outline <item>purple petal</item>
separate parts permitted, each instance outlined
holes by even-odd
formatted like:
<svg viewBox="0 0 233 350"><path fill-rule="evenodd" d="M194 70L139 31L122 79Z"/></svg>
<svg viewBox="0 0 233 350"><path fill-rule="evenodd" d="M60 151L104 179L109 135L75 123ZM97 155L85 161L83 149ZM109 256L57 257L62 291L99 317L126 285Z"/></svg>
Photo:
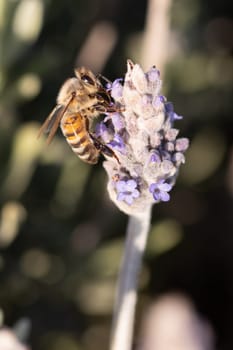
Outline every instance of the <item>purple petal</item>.
<svg viewBox="0 0 233 350"><path fill-rule="evenodd" d="M123 87L120 82L121 81L123 80L121 79L116 79L112 84L111 94L114 100L115 98L116 100L122 97Z"/></svg>
<svg viewBox="0 0 233 350"><path fill-rule="evenodd" d="M136 188L137 184L135 180L131 179L127 181L127 190L130 191L134 190Z"/></svg>
<svg viewBox="0 0 233 350"><path fill-rule="evenodd" d="M116 183L116 188L117 192L123 192L127 190L127 186L125 181L121 180Z"/></svg>
<svg viewBox="0 0 233 350"><path fill-rule="evenodd" d="M154 82L160 79L160 74L159 70L154 67L152 67L147 73L148 80L151 82Z"/></svg>
<svg viewBox="0 0 233 350"><path fill-rule="evenodd" d="M189 140L186 138L180 138L176 140L176 142L175 147L176 151L182 152L186 151L189 146Z"/></svg>
<svg viewBox="0 0 233 350"><path fill-rule="evenodd" d="M123 192L120 192L117 196L117 200L122 201L124 201L126 196Z"/></svg>
<svg viewBox="0 0 233 350"><path fill-rule="evenodd" d="M111 89L112 85L112 83L108 82L107 82L105 86L106 89L109 90Z"/></svg>
<svg viewBox="0 0 233 350"><path fill-rule="evenodd" d="M175 120L179 120L183 118L184 117L180 116L174 112L174 108L172 103L170 102L166 102L165 105L165 110L168 116L169 117L171 122L174 122Z"/></svg>
<svg viewBox="0 0 233 350"><path fill-rule="evenodd" d="M161 191L160 193L160 197L161 201L166 202L170 200L170 195L166 192Z"/></svg>
<svg viewBox="0 0 233 350"><path fill-rule="evenodd" d="M176 120L182 119L183 117L175 113L174 110L173 104L171 102L167 102L163 105L165 105L165 110L168 116L169 119L170 117L170 121L173 122Z"/></svg>
<svg viewBox="0 0 233 350"><path fill-rule="evenodd" d="M125 200L126 203L130 205L132 205L133 201L133 199L131 195L126 195L124 200Z"/></svg>
<svg viewBox="0 0 233 350"><path fill-rule="evenodd" d="M159 153L160 152L155 152L151 155L150 160L150 162L156 162L157 163L161 161L161 159Z"/></svg>
<svg viewBox="0 0 233 350"><path fill-rule="evenodd" d="M123 140L121 136L117 134L115 134L114 139L110 142L109 143L110 146L115 149L119 151L119 152L123 152L125 148L125 145Z"/></svg>
<svg viewBox="0 0 233 350"><path fill-rule="evenodd" d="M173 113L173 120L179 120L183 119L183 116L178 115L177 113Z"/></svg>
<svg viewBox="0 0 233 350"><path fill-rule="evenodd" d="M158 185L156 183L152 183L149 187L149 190L152 194L157 188L158 190Z"/></svg>
<svg viewBox="0 0 233 350"><path fill-rule="evenodd" d="M153 100L152 102L152 106L156 109L161 107L163 103L161 101L160 96L156 96Z"/></svg>
<svg viewBox="0 0 233 350"><path fill-rule="evenodd" d="M96 123L95 132L95 133L97 137L101 136L102 138L102 135L107 129L106 125L102 122L101 122L97 124Z"/></svg>
<svg viewBox="0 0 233 350"><path fill-rule="evenodd" d="M165 96L161 95L159 97L161 102L164 103L166 102L166 100Z"/></svg>
<svg viewBox="0 0 233 350"><path fill-rule="evenodd" d="M169 192L172 188L172 186L170 184L166 183L161 183L163 184L159 184L158 187L160 191Z"/></svg>
<svg viewBox="0 0 233 350"><path fill-rule="evenodd" d="M153 197L155 201L159 201L160 199L160 193L158 192L154 192L153 195Z"/></svg>
<svg viewBox="0 0 233 350"><path fill-rule="evenodd" d="M112 136L109 130L103 122L101 122L97 124L95 129L95 133L97 137L101 137L102 140L106 143L107 143L111 140Z"/></svg>
<svg viewBox="0 0 233 350"><path fill-rule="evenodd" d="M115 130L118 131L124 128L125 126L125 124L122 117L119 113L114 113L111 115L111 119Z"/></svg>
<svg viewBox="0 0 233 350"><path fill-rule="evenodd" d="M140 192L136 189L132 192L132 197L134 198L138 198L140 196Z"/></svg>

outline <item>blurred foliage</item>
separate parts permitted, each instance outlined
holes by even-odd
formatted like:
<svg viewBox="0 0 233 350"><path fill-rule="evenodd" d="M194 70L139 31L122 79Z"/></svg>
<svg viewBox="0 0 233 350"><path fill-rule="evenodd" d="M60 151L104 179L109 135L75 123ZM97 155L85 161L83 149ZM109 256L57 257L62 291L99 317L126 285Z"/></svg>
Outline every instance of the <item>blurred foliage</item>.
<svg viewBox="0 0 233 350"><path fill-rule="evenodd" d="M0 318L7 326L14 326L19 319L25 318L32 324L27 340L33 350L95 350L97 342L101 350L107 349L110 319L117 273L122 252L126 218L116 210L109 201L105 189L105 174L100 165L92 167L81 162L72 152L59 132L48 149L44 139L37 140L38 127L53 107L58 89L64 80L72 74L73 67L86 59L87 65L93 55L83 50L93 28L99 23L107 23L112 30L107 49L101 48L103 74L111 79L122 76L125 72L126 58L138 59L146 12L146 2L129 0L66 0L0 0L0 97L0 183ZM233 24L230 14L230 2L174 0L171 13L171 34L167 67L164 79L164 92L174 103L177 113L186 116L180 124L182 134L191 138L192 144L171 201L154 207L154 218L141 278L141 291L148 301L156 294L171 290L183 291L191 296L199 309L212 324L216 335L218 349L233 349L232 325L233 319L233 251L232 219L233 171L232 124Z"/></svg>

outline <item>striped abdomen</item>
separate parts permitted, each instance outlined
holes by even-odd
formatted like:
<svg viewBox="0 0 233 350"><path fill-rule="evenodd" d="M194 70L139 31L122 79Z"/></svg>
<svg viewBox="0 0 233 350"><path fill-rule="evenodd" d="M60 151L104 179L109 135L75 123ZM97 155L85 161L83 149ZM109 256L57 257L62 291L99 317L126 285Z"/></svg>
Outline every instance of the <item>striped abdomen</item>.
<svg viewBox="0 0 233 350"><path fill-rule="evenodd" d="M62 121L60 126L63 133L67 141L76 155L80 157L84 161L88 163L93 164L97 163L99 155L99 151L96 148L89 134L87 129L85 117L80 114L68 117L66 116Z"/></svg>

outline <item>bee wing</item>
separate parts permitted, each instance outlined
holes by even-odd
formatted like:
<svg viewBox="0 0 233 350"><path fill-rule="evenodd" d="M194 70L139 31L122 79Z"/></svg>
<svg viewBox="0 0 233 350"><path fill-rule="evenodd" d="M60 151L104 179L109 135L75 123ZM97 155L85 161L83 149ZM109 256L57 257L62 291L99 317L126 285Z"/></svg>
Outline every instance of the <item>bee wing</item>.
<svg viewBox="0 0 233 350"><path fill-rule="evenodd" d="M74 98L76 96L73 93L69 101L65 106L61 105L56 105L55 107L46 119L39 130L38 135L38 139L44 131L44 133L48 133L47 144L49 144L52 140L59 126L61 120L65 113L66 113L67 109Z"/></svg>
<svg viewBox="0 0 233 350"><path fill-rule="evenodd" d="M61 120L66 110L65 106L57 105L52 111L46 119L39 130L38 134L38 138L40 137L42 133L48 133L47 143L49 144L54 136L59 126Z"/></svg>

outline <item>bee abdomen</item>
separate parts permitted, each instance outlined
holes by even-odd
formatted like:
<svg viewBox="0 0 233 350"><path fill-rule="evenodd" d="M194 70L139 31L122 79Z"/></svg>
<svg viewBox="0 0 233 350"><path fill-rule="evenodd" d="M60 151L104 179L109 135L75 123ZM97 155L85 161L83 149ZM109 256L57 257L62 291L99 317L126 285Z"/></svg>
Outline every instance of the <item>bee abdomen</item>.
<svg viewBox="0 0 233 350"><path fill-rule="evenodd" d="M93 164L97 163L99 156L99 152L96 148L91 139L88 133L82 125L79 125L78 128L74 128L72 129L76 131L71 131L70 128L69 128L64 125L62 127L61 125L62 131L73 151L79 158L86 162Z"/></svg>
<svg viewBox="0 0 233 350"><path fill-rule="evenodd" d="M83 136L79 137L79 136L74 134L74 136L73 134L71 138L67 137L67 140L70 145L71 145L72 149L77 149L84 148L87 144L88 146L88 139L87 135L84 134Z"/></svg>
<svg viewBox="0 0 233 350"><path fill-rule="evenodd" d="M91 144L86 144L85 146L78 148L72 148L72 149L77 156L84 161L89 163L93 164L97 163L99 157L99 153L95 147Z"/></svg>
<svg viewBox="0 0 233 350"><path fill-rule="evenodd" d="M87 162L93 164L97 163L99 157L99 153L95 147L92 143L89 143L84 146L79 148L72 148L72 149L82 160Z"/></svg>

